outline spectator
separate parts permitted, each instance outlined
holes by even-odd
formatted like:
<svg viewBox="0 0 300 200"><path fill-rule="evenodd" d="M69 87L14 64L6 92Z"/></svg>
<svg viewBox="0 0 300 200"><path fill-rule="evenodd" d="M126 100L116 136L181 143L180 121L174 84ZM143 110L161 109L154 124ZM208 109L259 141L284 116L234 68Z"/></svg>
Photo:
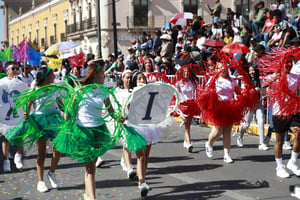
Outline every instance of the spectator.
<svg viewBox="0 0 300 200"><path fill-rule="evenodd" d="M278 24L275 28L275 31L272 37L268 42L266 46L267 50L267 51L271 51L271 48L275 46L278 46L281 38L282 33L281 28Z"/></svg>
<svg viewBox="0 0 300 200"><path fill-rule="evenodd" d="M242 43L249 47L250 45L250 40L252 37L252 33L251 35L250 30L246 25L243 29L242 39Z"/></svg>
<svg viewBox="0 0 300 200"><path fill-rule="evenodd" d="M263 16L265 11L264 10L264 3L265 2L262 1L258 2L256 6L257 8L257 13L256 18L252 23L252 31L254 32L255 36L259 34L259 27L262 27L264 25L264 21Z"/></svg>
<svg viewBox="0 0 300 200"><path fill-rule="evenodd" d="M214 23L218 24L220 19L220 16L222 11L222 7L220 1L221 0L215 0L215 2L214 0L215 4L213 8L211 8L209 4L206 4L210 12L212 17L213 17L213 23Z"/></svg>
<svg viewBox="0 0 300 200"><path fill-rule="evenodd" d="M171 36L168 34L163 34L160 38L162 41L162 48L160 53L161 57L164 57L168 59L172 57L173 53L173 44L171 40Z"/></svg>
<svg viewBox="0 0 300 200"><path fill-rule="evenodd" d="M297 34L296 30L289 22L282 18L280 10L274 10L274 16L275 14L278 18L278 25L279 25L282 32L281 38L279 43L278 45L279 47L283 47L291 40L295 37L297 36Z"/></svg>

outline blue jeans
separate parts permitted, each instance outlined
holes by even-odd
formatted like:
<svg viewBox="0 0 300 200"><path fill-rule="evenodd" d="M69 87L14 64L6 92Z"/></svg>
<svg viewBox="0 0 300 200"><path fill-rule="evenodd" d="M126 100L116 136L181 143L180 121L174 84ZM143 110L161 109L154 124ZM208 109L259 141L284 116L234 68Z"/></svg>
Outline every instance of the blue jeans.
<svg viewBox="0 0 300 200"><path fill-rule="evenodd" d="M263 26L264 23L260 21L255 21L257 22L253 22L252 25L252 30L255 34L256 35L260 34L259 33L259 26Z"/></svg>

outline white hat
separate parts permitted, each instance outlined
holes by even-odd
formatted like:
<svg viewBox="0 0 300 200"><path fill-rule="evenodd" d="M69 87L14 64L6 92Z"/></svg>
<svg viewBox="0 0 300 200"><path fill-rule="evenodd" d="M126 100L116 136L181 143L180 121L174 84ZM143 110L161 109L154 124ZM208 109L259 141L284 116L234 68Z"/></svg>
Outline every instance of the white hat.
<svg viewBox="0 0 300 200"><path fill-rule="evenodd" d="M163 34L160 38L160 39L165 40L171 40L171 36L168 34Z"/></svg>
<svg viewBox="0 0 300 200"><path fill-rule="evenodd" d="M128 73L132 73L132 71L128 69L124 70L122 73L122 77L123 77Z"/></svg>

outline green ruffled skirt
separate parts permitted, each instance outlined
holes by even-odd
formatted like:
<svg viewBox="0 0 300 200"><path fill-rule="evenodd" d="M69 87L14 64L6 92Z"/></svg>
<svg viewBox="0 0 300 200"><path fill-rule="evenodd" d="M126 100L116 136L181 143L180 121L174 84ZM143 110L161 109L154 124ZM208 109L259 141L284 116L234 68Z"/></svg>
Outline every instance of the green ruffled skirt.
<svg viewBox="0 0 300 200"><path fill-rule="evenodd" d="M90 128L78 126L75 122L65 121L65 123L61 124L60 129L58 134L55 138L52 143L55 147L58 152L64 153L68 156L82 163L90 162L94 161L98 157L102 155L111 148L115 146L119 139L120 134L113 136L110 134L105 124L98 127L94 127Z"/></svg>
<svg viewBox="0 0 300 200"><path fill-rule="evenodd" d="M31 143L42 138L45 139L54 139L57 134L59 125L60 125L63 119L62 118L59 112L52 112L54 113L44 114L31 114L28 120L21 120L21 121L17 126L12 129L8 130L6 133L6 139L13 145L22 145L25 141L26 139L26 142L31 142Z"/></svg>

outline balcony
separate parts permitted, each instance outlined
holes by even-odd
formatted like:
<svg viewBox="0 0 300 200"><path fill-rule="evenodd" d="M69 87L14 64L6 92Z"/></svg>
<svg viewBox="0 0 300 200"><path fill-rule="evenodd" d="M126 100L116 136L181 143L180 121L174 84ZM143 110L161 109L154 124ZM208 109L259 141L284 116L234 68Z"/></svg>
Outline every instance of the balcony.
<svg viewBox="0 0 300 200"><path fill-rule="evenodd" d="M89 30L93 28L97 27L97 24L95 16L94 18L87 19L83 21L81 22L83 23L78 23L80 22L73 24L71 24L67 26L67 35L72 34L79 32L81 32Z"/></svg>
<svg viewBox="0 0 300 200"><path fill-rule="evenodd" d="M173 16L162 16L164 15L159 16L155 15L156 16L146 17L148 16L142 17L127 16L126 21L127 29L145 29L143 28L151 29L160 28L164 26L172 17Z"/></svg>

